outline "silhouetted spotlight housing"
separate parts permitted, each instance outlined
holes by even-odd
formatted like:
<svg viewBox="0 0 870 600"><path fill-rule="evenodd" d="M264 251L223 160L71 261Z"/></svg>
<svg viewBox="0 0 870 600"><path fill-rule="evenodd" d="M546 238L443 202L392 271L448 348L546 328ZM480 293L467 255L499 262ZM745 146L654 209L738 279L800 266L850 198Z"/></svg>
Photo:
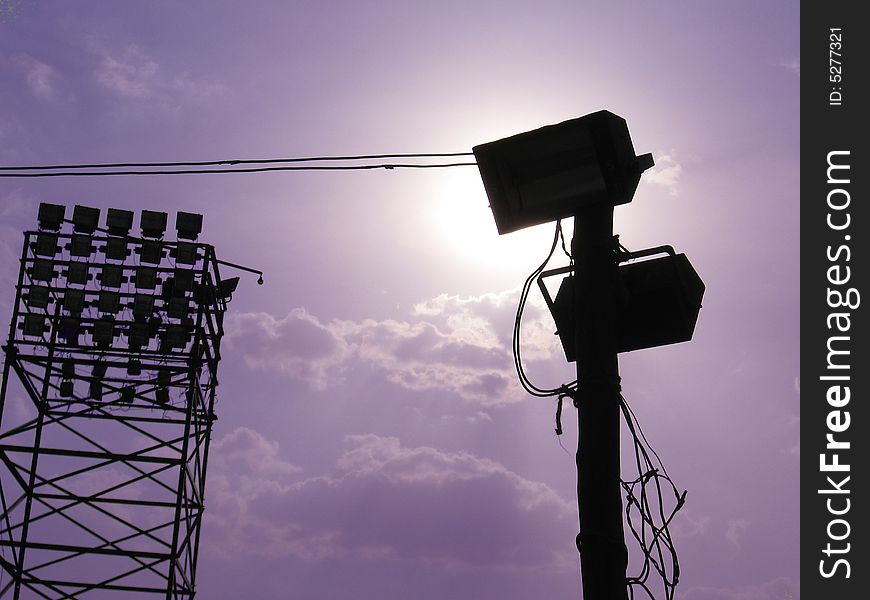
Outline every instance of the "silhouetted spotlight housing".
<svg viewBox="0 0 870 600"><path fill-rule="evenodd" d="M162 238L166 230L167 222L167 213L147 210L142 210L140 217L140 226L142 236L148 238Z"/></svg>
<svg viewBox="0 0 870 600"><path fill-rule="evenodd" d="M59 231L63 222L65 215L65 206L51 203L40 203L38 211L38 227L44 230Z"/></svg>
<svg viewBox="0 0 870 600"><path fill-rule="evenodd" d="M501 234L575 215L582 208L594 204L620 205L631 201L643 171L654 165L651 153L636 157L625 120L609 111L600 111L582 117L477 146L473 149L498 230Z"/></svg>
<svg viewBox="0 0 870 600"><path fill-rule="evenodd" d="M238 286L240 279L238 276L233 278L225 279L221 281L218 287L218 294L221 299L230 299Z"/></svg>
<svg viewBox="0 0 870 600"><path fill-rule="evenodd" d="M134 215L132 211L113 208L107 209L106 224L109 234L117 236L128 236L133 225Z"/></svg>
<svg viewBox="0 0 870 600"><path fill-rule="evenodd" d="M73 213L73 229L79 233L92 234L97 230L99 219L99 209L79 205L75 205Z"/></svg>
<svg viewBox="0 0 870 600"><path fill-rule="evenodd" d="M202 230L202 226L203 216L200 214L178 211L176 218L176 227L178 239L183 239L195 241Z"/></svg>

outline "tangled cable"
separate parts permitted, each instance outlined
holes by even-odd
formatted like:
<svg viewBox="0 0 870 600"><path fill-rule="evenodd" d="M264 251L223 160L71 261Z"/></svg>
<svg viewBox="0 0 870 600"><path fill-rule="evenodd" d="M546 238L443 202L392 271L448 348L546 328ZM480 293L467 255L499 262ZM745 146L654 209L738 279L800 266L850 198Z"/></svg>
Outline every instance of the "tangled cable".
<svg viewBox="0 0 870 600"><path fill-rule="evenodd" d="M620 407L633 441L637 478L631 481L620 480L626 495L625 514L628 527L645 556L640 573L627 579L630 600L634 598L634 588L640 588L651 600L655 598L649 586L648 581L653 572L657 573L662 583L666 600L673 600L680 572L678 559L669 528L671 522L677 513L684 505L687 491L680 493L668 474L659 456L649 443L633 411L621 394ZM640 522L636 523L634 514L638 516Z"/></svg>

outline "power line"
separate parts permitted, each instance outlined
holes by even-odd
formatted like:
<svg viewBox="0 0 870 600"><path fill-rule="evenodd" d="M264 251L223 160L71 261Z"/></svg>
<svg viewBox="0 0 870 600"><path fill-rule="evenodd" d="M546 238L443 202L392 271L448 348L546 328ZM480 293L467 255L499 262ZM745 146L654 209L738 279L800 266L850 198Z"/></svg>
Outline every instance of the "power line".
<svg viewBox="0 0 870 600"><path fill-rule="evenodd" d="M233 169L203 169L169 170L125 171L71 171L24 173L12 173L4 172L0 173L0 178L9 178L13 177L24 178L74 176L168 175L247 173L277 171L325 171L330 170L337 171L342 170L407 169L446 168L466 166L477 166L476 162L413 164L394 163L363 165L321 165L265 167Z"/></svg>
<svg viewBox="0 0 870 600"><path fill-rule="evenodd" d="M312 171L396 169L445 168L464 166L475 166L476 162L424 163L388 163L337 165L289 165L285 163L356 161L397 158L435 158L473 156L471 152L455 152L451 153L412 153L353 155L254 159L231 159L208 161L102 163L53 165L0 166L0 177L32 178L32 177L146 175L173 175L243 173L278 171ZM212 169L166 169L166 167L201 167L227 165L277 165L282 166L270 166ZM145 168L148 170L105 170L114 168L137 169ZM79 169L97 169L86 171Z"/></svg>

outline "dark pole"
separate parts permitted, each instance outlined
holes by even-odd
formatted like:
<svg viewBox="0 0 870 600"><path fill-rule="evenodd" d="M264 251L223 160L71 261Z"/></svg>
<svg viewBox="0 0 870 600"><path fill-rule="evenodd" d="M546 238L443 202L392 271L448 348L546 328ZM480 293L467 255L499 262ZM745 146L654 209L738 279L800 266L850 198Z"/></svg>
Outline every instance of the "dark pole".
<svg viewBox="0 0 870 600"><path fill-rule="evenodd" d="M619 428L620 424L619 382L616 337L618 290L617 268L613 236L613 205L601 204L584 209L575 216L573 250L576 268L575 283L576 320L575 345L577 356L579 438L576 459L578 473L577 484L580 531L576 541L580 555L584 600L627 600L627 584L626 580L627 552L624 540L620 478Z"/></svg>

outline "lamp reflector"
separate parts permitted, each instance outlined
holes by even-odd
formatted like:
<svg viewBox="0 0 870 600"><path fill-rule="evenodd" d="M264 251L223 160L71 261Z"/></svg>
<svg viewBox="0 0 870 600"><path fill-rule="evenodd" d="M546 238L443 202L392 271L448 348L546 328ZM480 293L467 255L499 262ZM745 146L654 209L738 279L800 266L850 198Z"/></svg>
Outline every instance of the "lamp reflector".
<svg viewBox="0 0 870 600"><path fill-rule="evenodd" d="M142 236L149 238L162 238L166 230L168 213L146 210L142 210L140 217L140 224Z"/></svg>
<svg viewBox="0 0 870 600"><path fill-rule="evenodd" d="M59 231L63 222L65 215L65 206L56 204L46 203L40 203L38 211L38 225L40 229L54 231Z"/></svg>
<svg viewBox="0 0 870 600"><path fill-rule="evenodd" d="M91 234L95 232L98 226L99 220L99 209L80 205L75 205L73 213L73 227L74 231L81 233Z"/></svg>
<svg viewBox="0 0 870 600"><path fill-rule="evenodd" d="M127 240L121 237L109 237L104 248L105 255L107 259L123 261L127 258Z"/></svg>
<svg viewBox="0 0 870 600"><path fill-rule="evenodd" d="M89 279L89 264L82 262L71 262L68 268L66 275L67 281L71 284L86 285Z"/></svg>
<svg viewBox="0 0 870 600"><path fill-rule="evenodd" d="M189 242L178 242L176 249L176 263L178 264L195 265L198 258L197 245Z"/></svg>
<svg viewBox="0 0 870 600"><path fill-rule="evenodd" d="M218 296L222 299L230 299L232 295L236 290L240 280L239 276L232 278L221 280L221 281L218 287Z"/></svg>
<svg viewBox="0 0 870 600"><path fill-rule="evenodd" d="M148 289L152 290L156 288L157 283L157 269L150 267L140 267L135 274L135 286L142 289Z"/></svg>
<svg viewBox="0 0 870 600"><path fill-rule="evenodd" d="M58 253L58 237L56 233L38 232L34 251L36 255L52 258Z"/></svg>
<svg viewBox="0 0 870 600"><path fill-rule="evenodd" d="M80 329L80 321L78 318L70 316L63 316L60 321L60 325L58 333L59 337L67 342L67 344L78 344Z"/></svg>
<svg viewBox="0 0 870 600"><path fill-rule="evenodd" d="M189 299L181 297L174 297L169 300L167 311L167 315L172 318L181 319L188 317L190 310L190 303Z"/></svg>
<svg viewBox="0 0 870 600"><path fill-rule="evenodd" d="M154 314L154 304L155 300L154 296L143 294L136 294L134 298L133 307L133 317L146 319Z"/></svg>
<svg viewBox="0 0 870 600"><path fill-rule="evenodd" d="M23 331L24 335L36 337L40 337L47 331L46 322L46 317L43 315L27 314L24 316Z"/></svg>
<svg viewBox="0 0 870 600"><path fill-rule="evenodd" d="M24 299L27 305L32 308L37 308L46 309L49 303L50 292L48 287L40 286L32 286Z"/></svg>
<svg viewBox="0 0 870 600"><path fill-rule="evenodd" d="M123 282L123 268L118 265L102 265L100 279L100 284L104 287L119 288Z"/></svg>
<svg viewBox="0 0 870 600"><path fill-rule="evenodd" d="M120 389L120 402L129 404L133 402L135 393L134 387L130 386L126 386Z"/></svg>
<svg viewBox="0 0 870 600"><path fill-rule="evenodd" d="M163 257L162 246L160 242L155 240L147 240L143 241L140 253L142 263L159 264Z"/></svg>
<svg viewBox="0 0 870 600"><path fill-rule="evenodd" d="M68 398L73 396L74 390L74 385L73 380L65 379L60 382L59 389L59 394L61 397Z"/></svg>
<svg viewBox="0 0 870 600"><path fill-rule="evenodd" d="M106 224L109 235L120 236L128 236L133 225L134 215L133 211L113 208L107 208Z"/></svg>
<svg viewBox="0 0 870 600"><path fill-rule="evenodd" d="M114 326L114 320L106 317L102 317L94 322L92 335L94 343L99 347L106 347L112 344L115 335Z"/></svg>
<svg viewBox="0 0 870 600"><path fill-rule="evenodd" d="M78 257L90 257L94 251L93 240L91 236L86 234L74 234L70 244L70 255Z"/></svg>
<svg viewBox="0 0 870 600"><path fill-rule="evenodd" d="M101 313L116 314L120 309L120 295L118 292L108 291L100 291L98 309Z"/></svg>
<svg viewBox="0 0 870 600"><path fill-rule="evenodd" d="M80 314L83 312L85 304L85 291L78 289L68 289L64 291L63 302L63 309L72 314Z"/></svg>
<svg viewBox="0 0 870 600"><path fill-rule="evenodd" d="M31 273L31 278L35 281L44 281L49 282L55 277L54 265L52 261L47 259L35 259Z"/></svg>
<svg viewBox="0 0 870 600"><path fill-rule="evenodd" d="M200 214L178 211L176 217L176 225L177 235L178 239L196 240L202 229L203 215Z"/></svg>

